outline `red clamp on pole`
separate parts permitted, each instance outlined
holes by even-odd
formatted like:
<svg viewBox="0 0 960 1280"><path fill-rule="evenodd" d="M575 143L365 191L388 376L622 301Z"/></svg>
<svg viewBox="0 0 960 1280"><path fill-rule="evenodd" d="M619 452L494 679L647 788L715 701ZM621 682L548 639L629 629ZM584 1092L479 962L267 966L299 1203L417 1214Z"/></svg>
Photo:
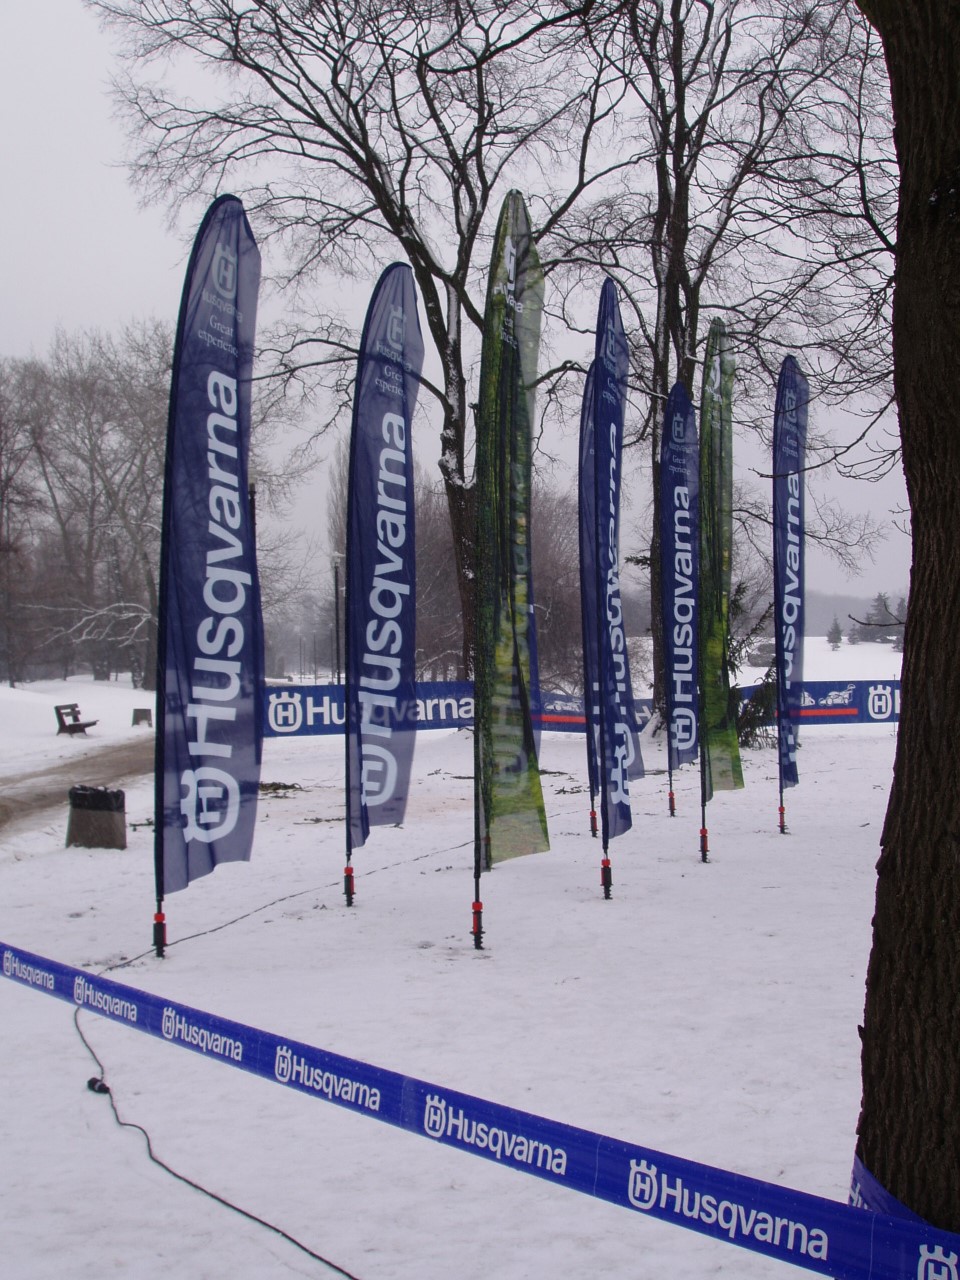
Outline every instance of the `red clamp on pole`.
<svg viewBox="0 0 960 1280"><path fill-rule="evenodd" d="M344 892L346 899L346 905L349 907L353 905L354 891L354 881L352 865L348 863L345 867L344 872Z"/></svg>
<svg viewBox="0 0 960 1280"><path fill-rule="evenodd" d="M604 857L601 863L601 882L604 893L604 898L609 900L611 896L612 880L612 872L610 858Z"/></svg>
<svg viewBox="0 0 960 1280"><path fill-rule="evenodd" d="M708 855L709 851L708 840L708 830L705 826L700 829L700 847L701 859L704 863L709 861Z"/></svg>
<svg viewBox="0 0 960 1280"><path fill-rule="evenodd" d="M483 935L482 918L483 903L479 901L475 901L472 906L472 925L471 932L473 936L475 949L482 949L482 939Z"/></svg>
<svg viewBox="0 0 960 1280"><path fill-rule="evenodd" d="M671 789L668 793L669 816L673 817L676 815L675 798L675 794Z"/></svg>
<svg viewBox="0 0 960 1280"><path fill-rule="evenodd" d="M779 830L781 834L786 834L785 813L785 807L781 804L778 809L779 817Z"/></svg>
<svg viewBox="0 0 960 1280"><path fill-rule="evenodd" d="M166 942L165 916L162 911L157 911L154 916L153 929L153 942L157 957L162 958L165 952Z"/></svg>
<svg viewBox="0 0 960 1280"><path fill-rule="evenodd" d="M590 809L590 828L591 836L595 838L598 834L597 815L595 809Z"/></svg>

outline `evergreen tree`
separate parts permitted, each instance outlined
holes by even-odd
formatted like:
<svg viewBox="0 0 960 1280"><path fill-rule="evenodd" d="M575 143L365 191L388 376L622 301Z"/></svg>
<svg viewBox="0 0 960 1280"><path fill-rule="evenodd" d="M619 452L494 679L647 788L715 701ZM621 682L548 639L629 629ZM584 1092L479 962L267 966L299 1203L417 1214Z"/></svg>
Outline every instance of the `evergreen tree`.
<svg viewBox="0 0 960 1280"><path fill-rule="evenodd" d="M840 624L835 614L832 623L827 634L827 639L830 644L832 650L835 651L839 649L843 638Z"/></svg>

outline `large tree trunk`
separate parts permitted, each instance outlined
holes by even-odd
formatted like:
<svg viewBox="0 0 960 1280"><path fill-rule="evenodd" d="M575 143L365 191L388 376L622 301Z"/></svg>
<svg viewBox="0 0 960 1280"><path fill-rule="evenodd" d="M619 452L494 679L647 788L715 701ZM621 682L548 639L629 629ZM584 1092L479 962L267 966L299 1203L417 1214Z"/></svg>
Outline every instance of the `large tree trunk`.
<svg viewBox="0 0 960 1280"><path fill-rule="evenodd" d="M860 6L883 38L891 80L901 181L894 315L895 382L913 531L913 566L905 642L901 714L892 791L881 841L873 945L868 974L862 1050L863 1096L857 1153L868 1170L898 1199L936 1226L960 1232L960 659L956 630L960 609L960 0L860 0Z"/></svg>

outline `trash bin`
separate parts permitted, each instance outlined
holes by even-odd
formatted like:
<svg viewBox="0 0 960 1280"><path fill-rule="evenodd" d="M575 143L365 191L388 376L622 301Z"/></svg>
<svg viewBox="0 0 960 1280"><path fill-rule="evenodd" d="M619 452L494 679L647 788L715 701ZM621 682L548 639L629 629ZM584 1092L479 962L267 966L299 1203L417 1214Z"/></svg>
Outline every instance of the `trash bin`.
<svg viewBox="0 0 960 1280"><path fill-rule="evenodd" d="M126 849L125 796L124 790L110 790L105 787L78 785L69 789L70 810L65 846L120 849Z"/></svg>

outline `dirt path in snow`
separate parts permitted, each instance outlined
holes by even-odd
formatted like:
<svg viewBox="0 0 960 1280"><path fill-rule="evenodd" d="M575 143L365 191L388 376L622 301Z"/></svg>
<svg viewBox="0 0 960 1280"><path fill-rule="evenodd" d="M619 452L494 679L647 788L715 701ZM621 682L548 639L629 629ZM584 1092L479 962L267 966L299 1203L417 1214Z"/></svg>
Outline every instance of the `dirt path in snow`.
<svg viewBox="0 0 960 1280"><path fill-rule="evenodd" d="M125 780L141 777L152 772L154 763L154 734L145 732L143 738L108 746L54 766L0 778L0 828L12 820L17 820L62 804L66 813L69 788L75 785L122 787Z"/></svg>

